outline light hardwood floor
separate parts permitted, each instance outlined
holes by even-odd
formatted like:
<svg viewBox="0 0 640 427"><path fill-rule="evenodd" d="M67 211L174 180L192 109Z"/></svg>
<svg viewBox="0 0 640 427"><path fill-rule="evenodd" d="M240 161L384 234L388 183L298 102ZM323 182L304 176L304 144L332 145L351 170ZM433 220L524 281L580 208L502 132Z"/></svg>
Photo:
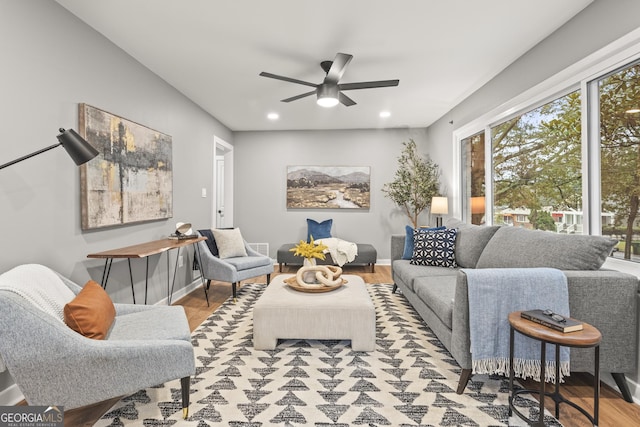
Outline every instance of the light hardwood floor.
<svg viewBox="0 0 640 427"><path fill-rule="evenodd" d="M640 406L625 402L616 391L604 384L601 388L600 409L600 426L640 426ZM219 306L231 295L231 285L224 283L213 283L209 292L210 307L207 307L203 290L200 288L179 300L174 304L184 306L191 330L195 329L199 325ZM561 386L562 394L586 409L589 413L593 413L593 377L588 374L572 374L566 383ZM65 426L91 426L120 399L116 398L111 400L65 412ZM362 277L365 283L392 283L390 266L375 266L375 272L371 272L369 267L354 267L345 268L345 274L356 274ZM561 405L560 419L562 424L567 427L591 425L582 414L567 405ZM534 382L528 382L524 384L528 388L537 389L538 384ZM296 267L285 267L283 273L295 273ZM261 277L246 282L266 282L266 277ZM553 408L553 403L547 397L546 408ZM272 278L279 274L277 266Z"/></svg>

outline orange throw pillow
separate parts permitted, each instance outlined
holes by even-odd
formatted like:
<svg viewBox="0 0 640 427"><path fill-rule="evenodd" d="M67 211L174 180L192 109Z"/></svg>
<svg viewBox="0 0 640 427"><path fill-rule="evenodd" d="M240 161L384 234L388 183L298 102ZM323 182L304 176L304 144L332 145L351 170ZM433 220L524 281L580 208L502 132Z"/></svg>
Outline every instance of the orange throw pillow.
<svg viewBox="0 0 640 427"><path fill-rule="evenodd" d="M107 293L99 284L90 279L72 301L65 305L64 310L64 322L71 328L77 332L89 338L98 339L104 339L114 320L116 314L114 305Z"/></svg>

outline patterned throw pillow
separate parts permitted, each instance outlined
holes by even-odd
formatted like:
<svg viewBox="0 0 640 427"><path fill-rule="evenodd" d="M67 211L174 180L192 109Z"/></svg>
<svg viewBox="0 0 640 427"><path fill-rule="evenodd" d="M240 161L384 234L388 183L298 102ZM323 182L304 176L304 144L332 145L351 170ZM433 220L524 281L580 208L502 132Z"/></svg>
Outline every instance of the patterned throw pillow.
<svg viewBox="0 0 640 427"><path fill-rule="evenodd" d="M444 230L437 230L422 232L418 231L414 233L414 248L412 257L410 263L414 265L436 266L453 268L457 267L455 256L455 245L457 229L446 229Z"/></svg>

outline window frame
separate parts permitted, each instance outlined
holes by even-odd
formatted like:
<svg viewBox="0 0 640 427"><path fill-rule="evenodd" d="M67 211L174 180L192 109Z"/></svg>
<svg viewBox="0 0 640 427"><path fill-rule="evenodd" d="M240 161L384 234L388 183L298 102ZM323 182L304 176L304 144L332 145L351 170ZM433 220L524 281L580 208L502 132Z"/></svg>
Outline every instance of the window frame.
<svg viewBox="0 0 640 427"><path fill-rule="evenodd" d="M519 114L529 111L576 90L580 90L581 102L582 171L583 213L583 234L601 235L601 205L599 139L598 79L640 59L640 27L585 58L499 106L453 131L453 175L452 184L457 193L452 202L452 214L464 221L469 221L462 209L465 194L462 187L463 177L462 141L484 131L485 135L485 172L486 213L485 221L487 225L493 225L493 181L492 144L486 142L492 140L491 128Z"/></svg>

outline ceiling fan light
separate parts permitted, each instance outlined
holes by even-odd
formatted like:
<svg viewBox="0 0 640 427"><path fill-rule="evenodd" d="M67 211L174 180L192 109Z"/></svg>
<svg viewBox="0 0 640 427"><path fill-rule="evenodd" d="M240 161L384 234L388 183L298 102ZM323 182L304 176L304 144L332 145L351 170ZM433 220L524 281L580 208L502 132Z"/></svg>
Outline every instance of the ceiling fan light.
<svg viewBox="0 0 640 427"><path fill-rule="evenodd" d="M336 106L339 102L338 95L338 89L337 85L331 85L323 84L318 86L317 93L317 104L323 107L328 108Z"/></svg>

